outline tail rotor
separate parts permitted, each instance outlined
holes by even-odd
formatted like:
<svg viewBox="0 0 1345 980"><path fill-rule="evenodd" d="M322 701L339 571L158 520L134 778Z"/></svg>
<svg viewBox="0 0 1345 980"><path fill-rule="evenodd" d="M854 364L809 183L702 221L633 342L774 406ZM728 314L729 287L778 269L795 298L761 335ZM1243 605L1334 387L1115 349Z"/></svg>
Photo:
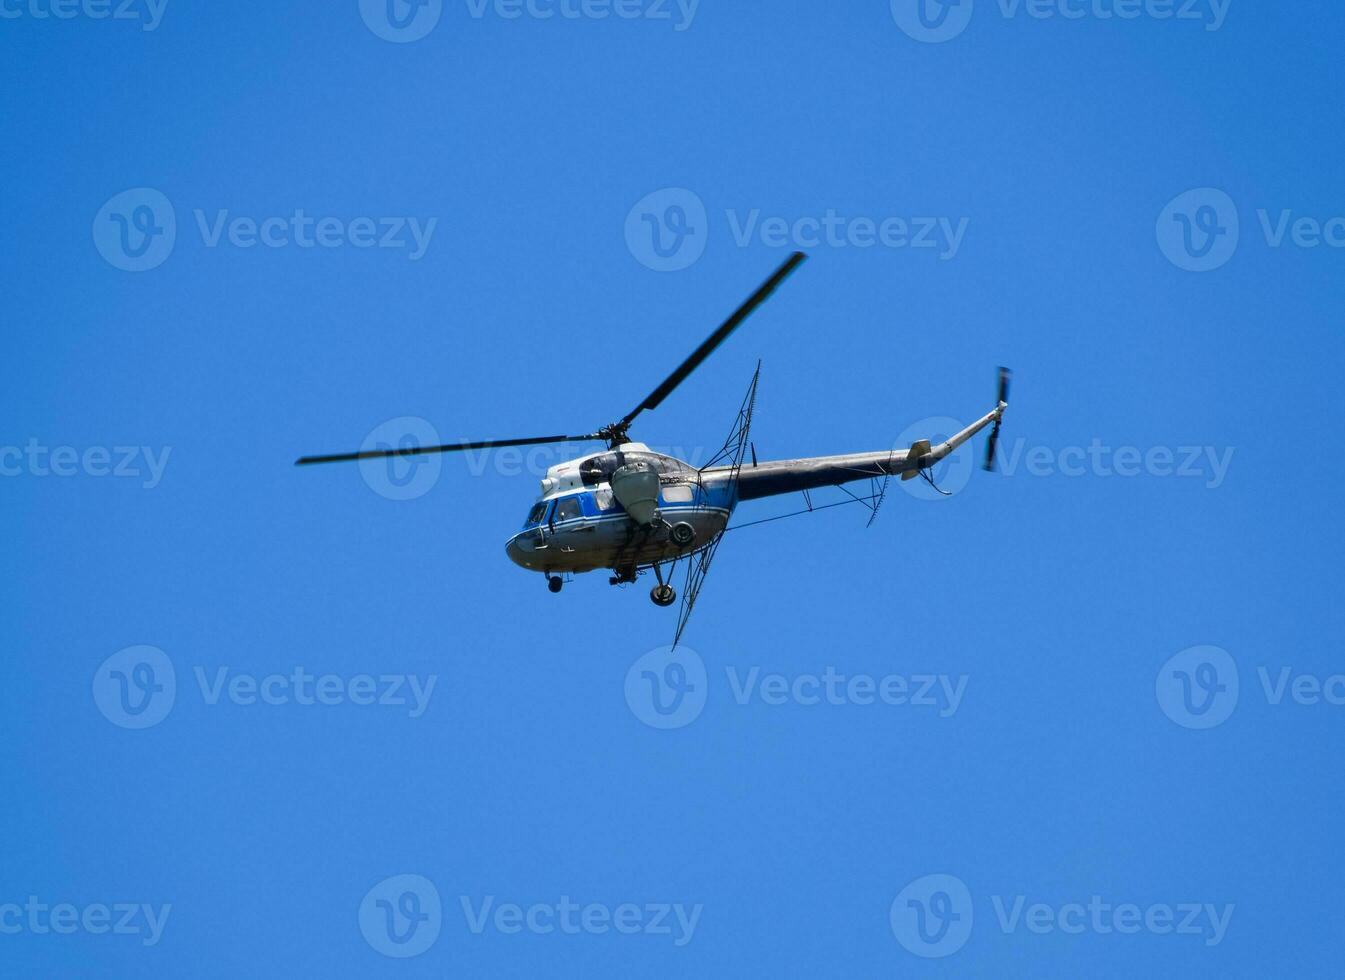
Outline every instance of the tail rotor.
<svg viewBox="0 0 1345 980"><path fill-rule="evenodd" d="M987 443L983 468L988 471L995 471L995 453L1002 423L1003 413L1007 406L1007 399L1010 381L1012 373L1008 368L1000 366L999 373L997 408L997 415Z"/></svg>

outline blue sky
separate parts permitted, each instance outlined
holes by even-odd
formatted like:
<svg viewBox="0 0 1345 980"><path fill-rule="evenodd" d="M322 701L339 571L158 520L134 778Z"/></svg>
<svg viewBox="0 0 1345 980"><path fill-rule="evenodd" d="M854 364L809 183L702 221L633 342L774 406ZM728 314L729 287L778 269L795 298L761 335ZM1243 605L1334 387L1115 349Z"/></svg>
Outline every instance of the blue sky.
<svg viewBox="0 0 1345 980"><path fill-rule="evenodd" d="M4 383L0 388L0 493L11 542L1 553L9 639L1 689L0 973L50 976L1334 976L1340 960L1341 654L1339 485L1345 470L1331 440L1342 365L1341 9L1243 2L860 4L484 3L273 5L114 4L2 0ZM759 357L764 363L753 438L762 459L889 448L992 408L996 364L1016 369L998 474L973 471L981 439L941 473L950 498L894 485L873 528L857 506L730 534L676 656L667 653L676 613L588 574L554 596L502 552L559 453L447 459L412 470L292 467L295 456L434 434L444 440L591 430L631 408L796 246L811 261L635 434L693 457L717 448ZM743 505L742 521L797 509L783 498Z"/></svg>

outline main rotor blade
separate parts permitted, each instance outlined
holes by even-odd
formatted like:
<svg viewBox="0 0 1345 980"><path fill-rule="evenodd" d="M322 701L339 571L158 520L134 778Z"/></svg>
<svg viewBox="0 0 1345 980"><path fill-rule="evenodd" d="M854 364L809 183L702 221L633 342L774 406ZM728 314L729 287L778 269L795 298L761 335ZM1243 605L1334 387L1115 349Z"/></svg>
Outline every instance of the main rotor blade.
<svg viewBox="0 0 1345 980"><path fill-rule="evenodd" d="M755 292L637 407L622 419L622 423L628 424L643 410L654 409L728 337L807 257L804 252L794 252Z"/></svg>
<svg viewBox="0 0 1345 980"><path fill-rule="evenodd" d="M501 440L494 440L426 446L417 446L386 450L368 450L351 453L300 457L294 465L305 465L336 462L355 461L367 459L417 455L444 452L554 443L568 441L585 441L601 438L596 435L574 436L554 436Z"/></svg>

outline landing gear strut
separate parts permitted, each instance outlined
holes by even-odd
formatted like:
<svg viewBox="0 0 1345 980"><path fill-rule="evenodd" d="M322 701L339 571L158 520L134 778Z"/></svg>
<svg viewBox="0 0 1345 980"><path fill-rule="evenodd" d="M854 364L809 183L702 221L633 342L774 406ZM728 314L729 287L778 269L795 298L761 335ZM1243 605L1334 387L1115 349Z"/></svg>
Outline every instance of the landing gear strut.
<svg viewBox="0 0 1345 980"><path fill-rule="evenodd" d="M656 562L653 567L658 583L651 591L650 595L652 602L661 607L667 607L676 601L676 592L674 588L664 582L660 566Z"/></svg>
<svg viewBox="0 0 1345 980"><path fill-rule="evenodd" d="M563 585L563 581L561 577L548 575L547 579L548 589L553 593L559 593L561 590Z"/></svg>

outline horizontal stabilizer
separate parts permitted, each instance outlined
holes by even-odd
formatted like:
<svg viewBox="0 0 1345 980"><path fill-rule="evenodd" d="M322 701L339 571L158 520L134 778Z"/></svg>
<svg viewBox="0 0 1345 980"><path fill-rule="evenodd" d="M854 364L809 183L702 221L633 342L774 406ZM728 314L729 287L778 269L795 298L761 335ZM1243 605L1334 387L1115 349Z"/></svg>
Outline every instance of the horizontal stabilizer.
<svg viewBox="0 0 1345 980"><path fill-rule="evenodd" d="M913 461L917 462L931 451L931 444L929 440L917 440L911 446L906 457L908 461ZM919 474L920 469L918 465L916 467L904 470L900 476L903 481L910 480Z"/></svg>

